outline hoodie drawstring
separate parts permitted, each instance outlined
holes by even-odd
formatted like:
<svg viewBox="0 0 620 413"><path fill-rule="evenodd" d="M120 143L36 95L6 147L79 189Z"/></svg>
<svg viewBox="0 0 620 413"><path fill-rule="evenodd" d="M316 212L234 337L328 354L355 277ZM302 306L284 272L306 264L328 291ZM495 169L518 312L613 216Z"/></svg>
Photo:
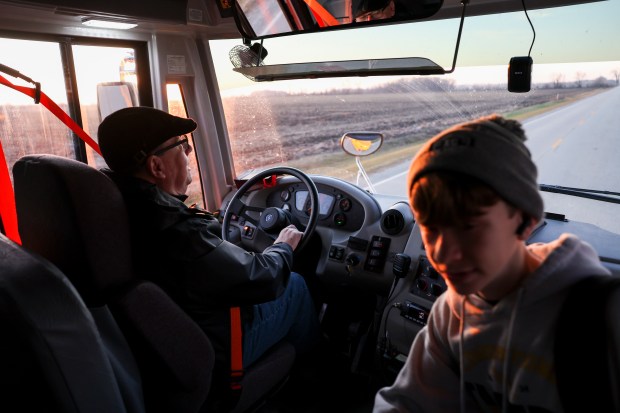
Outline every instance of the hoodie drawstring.
<svg viewBox="0 0 620 413"><path fill-rule="evenodd" d="M467 296L463 296L461 302L460 310L461 314L460 326L459 331L459 367L460 373L459 377L460 391L460 413L466 413L465 398L465 391L464 368L464 352L463 348L464 334L465 317L465 313L464 309Z"/></svg>
<svg viewBox="0 0 620 413"><path fill-rule="evenodd" d="M512 339L512 335L519 305L525 289L524 288L520 288L514 305L511 314L505 348L503 364L502 379L502 412L505 413L508 411L508 373L510 353L510 347Z"/></svg>
<svg viewBox="0 0 620 413"><path fill-rule="evenodd" d="M508 411L508 373L510 353L510 347L517 313L525 288L520 288L518 292L516 300L511 313L504 355L502 377L502 412L505 413ZM465 320L466 315L465 310L465 304L468 296L463 296L460 304L460 310L461 316L459 334L459 365L460 375L459 379L460 391L460 413L466 413L465 398L464 362L464 352L463 348Z"/></svg>

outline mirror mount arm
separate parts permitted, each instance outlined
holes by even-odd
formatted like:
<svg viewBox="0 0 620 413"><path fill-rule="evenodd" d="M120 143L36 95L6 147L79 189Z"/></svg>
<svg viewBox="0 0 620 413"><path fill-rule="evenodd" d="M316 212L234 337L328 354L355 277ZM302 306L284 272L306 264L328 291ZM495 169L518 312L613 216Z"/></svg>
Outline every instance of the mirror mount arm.
<svg viewBox="0 0 620 413"><path fill-rule="evenodd" d="M359 179L360 175L363 177L366 182L371 193L376 193L376 191L373 185L372 184L370 179L361 163L360 156L355 156L356 164L358 167L357 180L357 184L359 187Z"/></svg>
<svg viewBox="0 0 620 413"><path fill-rule="evenodd" d="M459 49L461 36L463 27L466 9L466 6L469 2L469 0L461 0L461 4L463 5L462 10L457 39L453 61L451 70L446 70L444 74L453 73L456 67L456 63Z"/></svg>

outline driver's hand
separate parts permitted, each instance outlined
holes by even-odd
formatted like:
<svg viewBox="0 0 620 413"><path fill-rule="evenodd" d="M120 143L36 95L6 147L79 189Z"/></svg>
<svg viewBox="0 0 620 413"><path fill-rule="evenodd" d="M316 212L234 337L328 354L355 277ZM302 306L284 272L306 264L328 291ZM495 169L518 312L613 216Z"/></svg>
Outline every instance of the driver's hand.
<svg viewBox="0 0 620 413"><path fill-rule="evenodd" d="M288 244L295 250L299 243L302 237L303 233L298 230L295 226L292 224L282 229L274 243L283 242Z"/></svg>

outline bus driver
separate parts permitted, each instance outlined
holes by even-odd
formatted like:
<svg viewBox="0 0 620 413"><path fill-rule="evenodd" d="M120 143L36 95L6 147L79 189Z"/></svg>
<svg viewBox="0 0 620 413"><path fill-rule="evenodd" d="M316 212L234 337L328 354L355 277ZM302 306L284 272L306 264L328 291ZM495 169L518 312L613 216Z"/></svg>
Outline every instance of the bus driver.
<svg viewBox="0 0 620 413"><path fill-rule="evenodd" d="M118 110L105 118L99 126L98 137L102 154L110 170L105 171L118 185L126 202L130 220L134 265L138 273L160 285L200 326L212 341L220 368L230 365L226 359L230 345L230 307L241 306L243 367L249 366L271 347L284 338L292 343L299 354L306 352L319 340L318 317L305 280L300 274L291 271L293 264L293 253L303 234L292 225L283 229L274 243L259 254L250 253L239 247L220 238L221 225L213 215L199 208L188 207L184 203L188 186L192 179L188 157L193 149L185 135L193 132L198 125L191 119L178 117L150 107L131 107Z"/></svg>

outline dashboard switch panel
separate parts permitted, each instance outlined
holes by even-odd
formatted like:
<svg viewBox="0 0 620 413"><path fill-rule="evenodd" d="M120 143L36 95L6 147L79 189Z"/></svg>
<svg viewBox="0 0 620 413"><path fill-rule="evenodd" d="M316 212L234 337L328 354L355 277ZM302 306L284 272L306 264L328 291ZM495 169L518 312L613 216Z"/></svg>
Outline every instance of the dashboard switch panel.
<svg viewBox="0 0 620 413"><path fill-rule="evenodd" d="M415 280L411 289L411 294L433 301L447 289L445 282L443 279L434 269L426 256L423 255L419 257L419 263L416 271Z"/></svg>
<svg viewBox="0 0 620 413"><path fill-rule="evenodd" d="M370 243L370 247L369 247L364 268L367 271L378 272L382 272L383 270L388 253L391 240L390 238L377 236L373 236Z"/></svg>
<svg viewBox="0 0 620 413"><path fill-rule="evenodd" d="M344 259L345 249L344 247L332 245L330 248L329 253L329 258L335 260L339 261L343 261Z"/></svg>

